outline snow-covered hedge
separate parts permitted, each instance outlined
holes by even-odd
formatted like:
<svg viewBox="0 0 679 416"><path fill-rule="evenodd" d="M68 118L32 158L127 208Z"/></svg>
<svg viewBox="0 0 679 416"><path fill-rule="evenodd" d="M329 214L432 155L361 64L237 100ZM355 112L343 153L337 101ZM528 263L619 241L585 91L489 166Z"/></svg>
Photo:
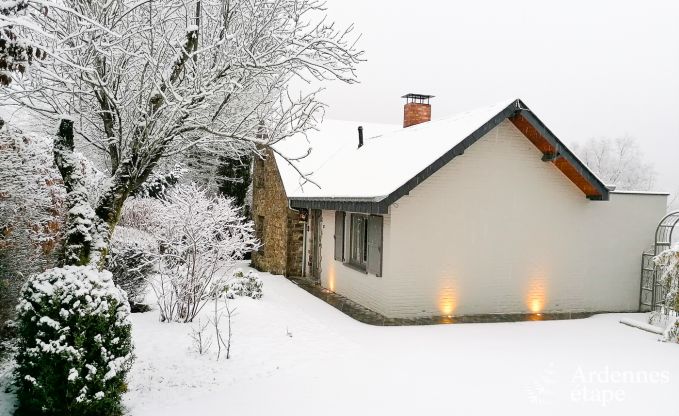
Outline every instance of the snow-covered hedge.
<svg viewBox="0 0 679 416"><path fill-rule="evenodd" d="M263 287L263 283L258 274L253 271L249 271L246 275L241 269L234 272L232 279L231 279L226 283L224 292L225 292L227 298L232 299L236 296L243 296L255 299L260 299L263 295L262 289Z"/></svg>
<svg viewBox="0 0 679 416"><path fill-rule="evenodd" d="M17 383L20 406L18 414L83 415L116 415L122 413L120 399L125 389L125 377L132 363L131 327L128 318L130 310L125 293L114 285L110 272L84 267L68 266L63 268L55 268L30 278L22 290L21 301L17 307L19 340L17 360Z"/></svg>
<svg viewBox="0 0 679 416"><path fill-rule="evenodd" d="M158 252L157 241L149 234L133 228L118 226L115 230L110 244L106 268L112 273L114 282L127 293L128 299L132 305L142 303L151 277L155 270L158 259Z"/></svg>
<svg viewBox="0 0 679 416"><path fill-rule="evenodd" d="M668 326L664 334L664 339L668 341L679 342L679 320L677 320L677 314L679 311L679 244L664 251L654 258L653 260L659 272L659 281L665 293L664 306L662 311L653 313L651 320L657 323L661 323Z"/></svg>
<svg viewBox="0 0 679 416"><path fill-rule="evenodd" d="M54 265L61 240L64 221L66 217L65 198L65 189L61 183L59 173L53 163L52 139L24 133L12 127L6 126L0 129L0 340L11 331L6 322L15 318L15 308L21 288L29 275L41 272Z"/></svg>

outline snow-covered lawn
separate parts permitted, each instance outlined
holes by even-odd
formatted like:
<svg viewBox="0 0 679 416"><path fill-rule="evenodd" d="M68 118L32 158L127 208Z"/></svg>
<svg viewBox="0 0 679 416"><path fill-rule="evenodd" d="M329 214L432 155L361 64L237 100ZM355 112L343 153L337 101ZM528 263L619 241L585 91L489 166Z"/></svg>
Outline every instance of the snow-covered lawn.
<svg viewBox="0 0 679 416"><path fill-rule="evenodd" d="M201 356L191 349L191 324L160 324L157 311L132 315L136 357L124 402L132 416L238 415L415 415L442 414L601 415L676 414L676 393L679 386L679 345L657 342L659 336L618 323L621 318L645 319L642 314L608 314L581 320L485 324L438 325L415 327L379 327L362 324L348 317L279 276L263 274L264 296L260 301L241 297L230 302L238 308L233 323L232 359L216 361L214 345L210 353ZM0 390L0 414L8 414L13 397Z"/></svg>
<svg viewBox="0 0 679 416"><path fill-rule="evenodd" d="M608 314L582 320L484 324L439 325L416 327L378 327L362 324L350 318L281 277L264 274L264 298L260 300L241 298L231 302L238 308L233 327L232 359L216 361L213 354L201 356L191 351L190 324L159 324L156 311L133 315L133 332L137 356L125 401L132 415L146 416L197 415L329 415L368 414L410 415L435 414L535 414L591 415L675 414L675 397L679 382L679 345L657 342L659 336L617 323L622 317L644 319L638 314Z"/></svg>

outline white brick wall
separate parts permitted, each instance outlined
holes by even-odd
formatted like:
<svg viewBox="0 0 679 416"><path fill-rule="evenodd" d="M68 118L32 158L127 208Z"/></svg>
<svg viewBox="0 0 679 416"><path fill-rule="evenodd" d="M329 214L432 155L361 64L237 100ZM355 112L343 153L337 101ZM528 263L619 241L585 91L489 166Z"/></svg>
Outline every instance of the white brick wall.
<svg viewBox="0 0 679 416"><path fill-rule="evenodd" d="M391 317L408 317L447 314L514 313L536 311L610 311L635 310L638 304L640 253L651 243L656 224L665 213L666 195L611 194L611 201L591 201L552 164L541 161L541 154L510 122L505 121L392 206L384 222L384 249L383 278L360 273L333 260L334 211L323 211L322 284L376 311Z"/></svg>
<svg viewBox="0 0 679 416"><path fill-rule="evenodd" d="M324 210L322 219L323 227L321 254L322 262L321 282L323 287L328 288L349 298L368 308L381 313L386 313L388 306L388 287L389 281L371 274L363 273L334 260L334 240L335 212ZM389 246L390 238L390 216L384 216L383 229L384 242L383 251L383 276L390 272L389 254L391 250ZM347 213L345 220L346 235L345 240L345 257L349 256L349 234L351 213Z"/></svg>

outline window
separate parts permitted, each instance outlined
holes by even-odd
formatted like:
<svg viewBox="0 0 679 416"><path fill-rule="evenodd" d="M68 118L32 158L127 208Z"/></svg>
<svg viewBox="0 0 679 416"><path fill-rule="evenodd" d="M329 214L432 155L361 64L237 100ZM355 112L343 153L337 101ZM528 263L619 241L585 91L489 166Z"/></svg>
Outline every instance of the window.
<svg viewBox="0 0 679 416"><path fill-rule="evenodd" d="M366 215L356 214L351 214L350 241L350 263L363 269L366 269L367 261L368 258L367 247L368 217Z"/></svg>
<svg viewBox="0 0 679 416"><path fill-rule="evenodd" d="M356 214L351 214L349 250L350 249L349 262L352 266L371 274L375 274L379 278L382 274L383 229L383 216ZM335 257L338 258L339 252L339 247L337 246L338 238L336 233ZM339 211L336 215L336 230L339 230ZM341 215L343 223L344 214L342 211ZM342 223L342 233L344 227Z"/></svg>

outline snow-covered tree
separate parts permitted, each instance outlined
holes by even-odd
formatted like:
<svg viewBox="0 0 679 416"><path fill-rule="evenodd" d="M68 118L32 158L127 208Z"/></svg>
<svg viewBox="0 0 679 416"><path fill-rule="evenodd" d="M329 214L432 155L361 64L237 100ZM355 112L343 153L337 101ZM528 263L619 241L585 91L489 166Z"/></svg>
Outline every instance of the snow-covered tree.
<svg viewBox="0 0 679 416"><path fill-rule="evenodd" d="M39 59L45 56L45 52L39 47L24 37L24 33L31 26L26 16L32 9L41 13L47 13L47 6L39 2L27 0L11 0L0 3L0 85L10 85L12 72L25 73L35 58Z"/></svg>
<svg viewBox="0 0 679 416"><path fill-rule="evenodd" d="M252 181L251 176L251 170L252 158L249 156L245 156L239 159L231 158L221 160L221 163L217 170L218 190L225 196L234 198L236 204L244 207L246 214L249 210L249 204L247 200L247 196L250 185Z"/></svg>
<svg viewBox="0 0 679 416"><path fill-rule="evenodd" d="M224 291L222 275L235 265L235 261L243 258L244 254L258 248L258 243L254 235L253 224L242 216L239 207L234 205L232 199L210 195L206 190L195 185L174 187L169 193L162 210L157 213L151 233L158 239L161 254L158 279L151 284L157 296L162 321L191 322L209 300L215 296L215 291Z"/></svg>
<svg viewBox="0 0 679 416"><path fill-rule="evenodd" d="M630 137L622 137L614 139L602 138L595 138L575 146L574 150L584 163L593 170L595 174L607 184L614 185L621 190L632 190L647 191L652 189L656 177L656 173L652 164L644 160L637 141Z"/></svg>
<svg viewBox="0 0 679 416"><path fill-rule="evenodd" d="M58 53L38 62L31 77L18 77L2 93L6 99L60 123L54 144L55 158L69 194L69 225L66 237L65 264L101 264L112 232L118 220L124 202L152 173L162 159L186 152L189 148L229 157L240 157L293 135L313 128L324 107L317 97L319 84L328 80L355 82L355 66L361 59L361 51L356 49L351 27L341 31L324 17L324 3L316 0L161 0L152 2L92 1L63 0L75 13L51 9L49 18L36 18L35 24L51 37L39 38ZM87 204L83 177L74 168L74 148L85 145L104 160L109 177L95 207ZM309 92L296 93L302 83Z"/></svg>
<svg viewBox="0 0 679 416"><path fill-rule="evenodd" d="M180 162L165 171L159 171L153 172L145 182L132 193L132 196L143 198L149 198L164 199L170 188L178 184L180 180L185 174L186 170Z"/></svg>

